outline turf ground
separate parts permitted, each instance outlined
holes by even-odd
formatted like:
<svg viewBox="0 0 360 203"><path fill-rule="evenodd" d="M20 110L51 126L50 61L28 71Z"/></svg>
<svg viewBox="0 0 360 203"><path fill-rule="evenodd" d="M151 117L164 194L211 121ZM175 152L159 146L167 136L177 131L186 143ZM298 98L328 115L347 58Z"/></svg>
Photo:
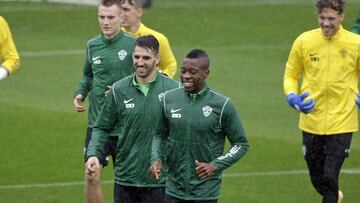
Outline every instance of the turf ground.
<svg viewBox="0 0 360 203"><path fill-rule="evenodd" d="M284 67L291 44L297 35L304 31L317 27L317 21L314 14L313 1L304 0L156 0L153 8L145 12L144 19L146 25L167 34L179 64L184 55L192 48L203 48L209 53L211 61L211 73L208 82L213 88L231 97L240 113L251 145L250 150L243 160L226 170L223 181L220 203L304 203L321 202L320 197L311 186L301 151L301 137L297 125L298 114L287 105L282 92L282 78ZM92 6L68 5L49 3L19 2L0 2L0 14L10 22L16 44L22 58L21 68L8 78L0 83L0 175L0 202L13 203L34 202L38 203L61 202L83 202L83 166L82 149L86 125L86 114L74 113L72 101L74 89L80 80L86 41L99 33L96 16L96 8ZM346 160L340 183L345 196L344 203L358 203L360 198L360 140L357 132L353 139L350 158ZM349 28L354 21L360 5L358 0L348 0L344 27ZM112 168L106 168L103 175L105 195L107 202L112 202Z"/></svg>

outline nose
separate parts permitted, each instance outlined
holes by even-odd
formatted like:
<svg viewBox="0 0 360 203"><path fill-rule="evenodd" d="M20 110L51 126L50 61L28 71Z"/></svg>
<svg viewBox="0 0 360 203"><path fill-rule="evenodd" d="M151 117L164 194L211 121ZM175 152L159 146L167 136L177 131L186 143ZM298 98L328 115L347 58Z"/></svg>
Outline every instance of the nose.
<svg viewBox="0 0 360 203"><path fill-rule="evenodd" d="M143 66L144 65L144 61L140 58L136 61L137 66Z"/></svg>
<svg viewBox="0 0 360 203"><path fill-rule="evenodd" d="M186 72L182 73L182 77L185 79L187 79L191 77L190 73L188 72L190 71L184 71Z"/></svg>

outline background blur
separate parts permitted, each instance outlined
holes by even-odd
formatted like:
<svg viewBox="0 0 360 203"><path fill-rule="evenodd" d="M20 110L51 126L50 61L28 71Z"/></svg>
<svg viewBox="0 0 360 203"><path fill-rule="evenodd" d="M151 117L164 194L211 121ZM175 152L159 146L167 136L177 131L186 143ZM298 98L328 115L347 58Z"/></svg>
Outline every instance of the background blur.
<svg viewBox="0 0 360 203"><path fill-rule="evenodd" d="M230 97L238 109L250 142L250 151L241 161L225 171L223 181L220 203L302 203L321 202L321 198L312 188L301 149L302 135L297 127L298 113L287 105L282 89L282 79L285 65L292 42L302 32L318 27L313 1L306 0L154 0L153 8L144 12L143 22L148 26L165 34L169 39L179 65L188 51L194 48L204 48L209 54L211 62L211 71L208 85ZM85 1L76 1L78 4L63 4L46 1L0 1L0 15L6 18L10 25L17 48L21 56L21 67L9 77L0 83L0 202L12 203L33 202L39 203L58 202L84 202L83 187L83 148L87 117L87 113L76 113L73 109L73 92L81 77L87 41L99 33L97 18L97 8L93 5L82 5ZM341 189L344 193L344 203L359 203L360 195L360 140L357 132L353 138L350 158L345 162L340 180ZM346 15L343 25L346 29L350 29L360 8L360 0L347 0ZM109 166L103 171L104 189L107 202L112 202L113 176L113 169Z"/></svg>

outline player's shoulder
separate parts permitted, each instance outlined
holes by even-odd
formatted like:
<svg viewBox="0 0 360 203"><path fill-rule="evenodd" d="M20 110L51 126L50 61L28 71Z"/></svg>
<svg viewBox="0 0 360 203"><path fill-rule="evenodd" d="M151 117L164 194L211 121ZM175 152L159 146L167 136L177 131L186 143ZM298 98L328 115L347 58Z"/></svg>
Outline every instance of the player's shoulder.
<svg viewBox="0 0 360 203"><path fill-rule="evenodd" d="M126 87L130 85L132 80L134 76L134 74L132 74L128 76L120 80L119 80L113 84L113 88L116 90L121 90L119 91L126 89Z"/></svg>
<svg viewBox="0 0 360 203"><path fill-rule="evenodd" d="M152 35L160 42L164 40L168 41L166 40L168 40L166 36L162 33L148 27L142 24L141 31L144 36L146 34L147 35L151 34Z"/></svg>
<svg viewBox="0 0 360 203"><path fill-rule="evenodd" d="M231 99L218 91L215 90L211 88L207 88L209 89L207 90L209 93L212 99L213 99L220 102L225 102Z"/></svg>
<svg viewBox="0 0 360 203"><path fill-rule="evenodd" d="M121 36L124 40L132 41L130 42L136 41L136 37L127 33L127 32L122 31L119 33Z"/></svg>
<svg viewBox="0 0 360 203"><path fill-rule="evenodd" d="M180 82L165 75L161 74L159 74L159 75L164 82L167 86L170 86L174 88L177 88L181 86L181 83Z"/></svg>
<svg viewBox="0 0 360 203"><path fill-rule="evenodd" d="M98 44L102 42L102 36L101 35L97 35L97 36L92 37L94 38L89 39L87 43L88 47L95 44Z"/></svg>
<svg viewBox="0 0 360 203"><path fill-rule="evenodd" d="M182 86L180 87L179 87L169 90L165 92L165 96L163 97L166 97L168 99L175 98L173 99L178 99L180 95L184 94L185 90L184 92L184 87Z"/></svg>
<svg viewBox="0 0 360 203"><path fill-rule="evenodd" d="M0 18L0 24L2 27L7 25L7 21L5 19L5 17L4 19L1 15Z"/></svg>
<svg viewBox="0 0 360 203"><path fill-rule="evenodd" d="M347 39L349 41L360 45L360 35L352 32L345 29L344 28L342 32L346 40Z"/></svg>
<svg viewBox="0 0 360 203"><path fill-rule="evenodd" d="M315 29L309 30L302 33L298 36L298 39L312 38L321 36L321 28L317 28Z"/></svg>

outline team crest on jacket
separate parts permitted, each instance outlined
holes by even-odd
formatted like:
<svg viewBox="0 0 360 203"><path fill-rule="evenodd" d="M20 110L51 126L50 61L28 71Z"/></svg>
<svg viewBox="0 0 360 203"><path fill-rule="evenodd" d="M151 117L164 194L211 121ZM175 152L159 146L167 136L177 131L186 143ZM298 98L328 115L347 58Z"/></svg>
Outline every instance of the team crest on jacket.
<svg viewBox="0 0 360 203"><path fill-rule="evenodd" d="M123 61L127 55L127 52L125 50L121 50L118 52L118 56L121 61Z"/></svg>
<svg viewBox="0 0 360 203"><path fill-rule="evenodd" d="M348 54L348 50L344 49L341 49L340 52L340 54L342 58L346 58L346 57Z"/></svg>
<svg viewBox="0 0 360 203"><path fill-rule="evenodd" d="M206 118L207 117L211 114L212 110L213 109L209 106L206 106L202 108L203 112L203 114Z"/></svg>

